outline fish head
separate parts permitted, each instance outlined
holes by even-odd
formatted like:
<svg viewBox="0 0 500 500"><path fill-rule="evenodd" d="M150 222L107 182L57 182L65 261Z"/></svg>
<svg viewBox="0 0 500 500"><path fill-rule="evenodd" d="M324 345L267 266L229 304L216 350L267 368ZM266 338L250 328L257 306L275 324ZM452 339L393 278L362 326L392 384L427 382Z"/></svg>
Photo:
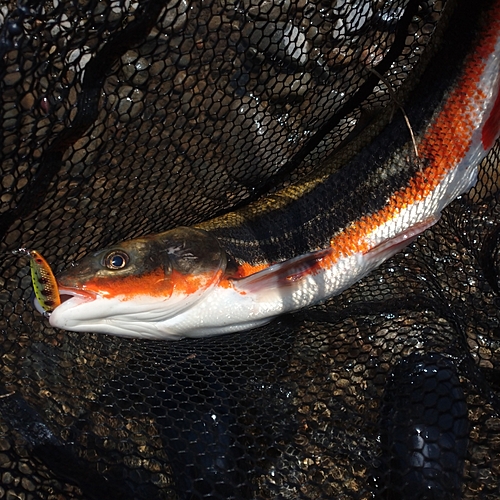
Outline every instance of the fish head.
<svg viewBox="0 0 500 500"><path fill-rule="evenodd" d="M226 267L226 256L217 239L205 231L191 228L180 227L163 233L126 241L88 255L56 277L62 302L50 315L49 321L52 326L72 331L107 333L123 336L146 336L158 337L156 325L182 312L197 302L221 280Z"/></svg>

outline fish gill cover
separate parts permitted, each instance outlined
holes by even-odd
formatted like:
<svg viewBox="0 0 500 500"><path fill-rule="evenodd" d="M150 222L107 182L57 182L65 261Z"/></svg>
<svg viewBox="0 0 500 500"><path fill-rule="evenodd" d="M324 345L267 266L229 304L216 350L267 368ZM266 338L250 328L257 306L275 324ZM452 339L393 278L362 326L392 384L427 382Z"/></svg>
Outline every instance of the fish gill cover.
<svg viewBox="0 0 500 500"><path fill-rule="evenodd" d="M479 184L449 207L437 225L357 285L331 301L250 332L209 339L157 342L55 331L32 307L29 267L9 252L17 248L37 248L57 272L88 253L116 242L210 219L302 178L373 123L412 78L443 36L457 2L434 0L238 0L107 0L8 0L0 8L1 197L0 350L0 498L41 499L303 499L334 498L355 499L498 498L500 469L499 370L500 349L498 144L482 164ZM466 31L468 22L451 28ZM475 2L482 10L489 2Z"/></svg>

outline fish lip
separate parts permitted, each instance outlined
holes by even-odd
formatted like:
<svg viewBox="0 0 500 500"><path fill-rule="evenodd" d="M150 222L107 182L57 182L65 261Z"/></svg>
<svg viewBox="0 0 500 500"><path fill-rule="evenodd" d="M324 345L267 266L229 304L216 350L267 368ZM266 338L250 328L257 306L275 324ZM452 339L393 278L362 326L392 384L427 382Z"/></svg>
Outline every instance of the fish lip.
<svg viewBox="0 0 500 500"><path fill-rule="evenodd" d="M81 325L85 318L85 313L81 319L81 313L83 308L83 313L88 312L89 305L92 309L92 303L102 297L97 293L74 287L69 287L58 285L58 289L61 302L54 310L46 315L51 326L65 330L74 330L75 326Z"/></svg>
<svg viewBox="0 0 500 500"><path fill-rule="evenodd" d="M97 293L85 290L70 287L66 287L59 285L58 289L61 301L61 305L65 303L65 302L74 298L80 298L79 302L86 302L91 301L96 299Z"/></svg>
<svg viewBox="0 0 500 500"><path fill-rule="evenodd" d="M33 306L39 313L48 318L52 315L55 310L59 308L64 304L72 299L77 303L72 305L76 305L95 300L98 295L93 292L87 291L74 288L63 287L58 285L58 291L60 299L60 304L56 307L50 312L45 310L39 302L34 293L32 295L32 302Z"/></svg>

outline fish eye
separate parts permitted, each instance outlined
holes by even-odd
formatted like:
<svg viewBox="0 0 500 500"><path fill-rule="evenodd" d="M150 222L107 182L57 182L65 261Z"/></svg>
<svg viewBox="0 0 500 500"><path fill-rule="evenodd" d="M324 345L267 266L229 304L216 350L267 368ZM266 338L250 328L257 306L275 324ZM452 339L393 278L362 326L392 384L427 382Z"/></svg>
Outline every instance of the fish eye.
<svg viewBox="0 0 500 500"><path fill-rule="evenodd" d="M104 259L104 264L108 269L115 270L122 269L127 265L129 260L129 256L124 252L120 250L116 250L109 253Z"/></svg>

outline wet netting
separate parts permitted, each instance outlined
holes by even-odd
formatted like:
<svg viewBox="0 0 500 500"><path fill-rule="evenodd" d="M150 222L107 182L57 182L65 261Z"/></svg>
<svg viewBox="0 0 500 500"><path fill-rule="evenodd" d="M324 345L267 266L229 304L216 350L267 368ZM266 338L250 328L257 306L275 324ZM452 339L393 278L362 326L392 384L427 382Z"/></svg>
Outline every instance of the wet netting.
<svg viewBox="0 0 500 500"><path fill-rule="evenodd" d="M301 178L359 135L392 101L438 48L456 2L433 0L4 0L0 7L1 202L0 437L0 498L13 499L457 499L498 499L500 470L499 374L500 346L498 145L482 164L479 184L447 208L438 224L358 284L327 303L274 321L254 331L204 339L164 342L53 330L31 304L32 287L27 260L10 253L22 246L40 251L57 272L92 251L120 241L210 219Z"/></svg>

